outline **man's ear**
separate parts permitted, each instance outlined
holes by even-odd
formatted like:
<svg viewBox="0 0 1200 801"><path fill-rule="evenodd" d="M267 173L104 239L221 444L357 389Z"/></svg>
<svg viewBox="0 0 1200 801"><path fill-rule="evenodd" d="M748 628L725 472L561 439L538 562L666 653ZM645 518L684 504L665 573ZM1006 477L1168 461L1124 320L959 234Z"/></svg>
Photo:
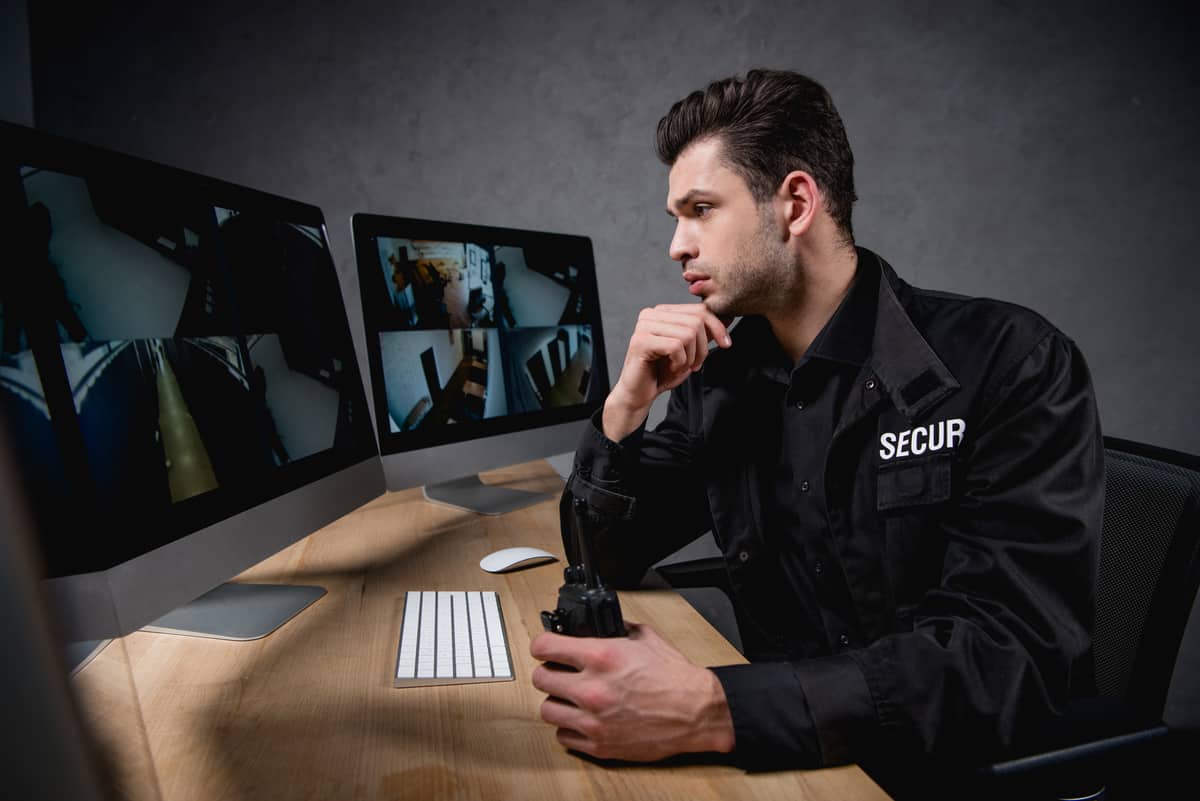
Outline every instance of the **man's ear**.
<svg viewBox="0 0 1200 801"><path fill-rule="evenodd" d="M812 175L802 170L796 170L789 173L781 182L777 195L781 202L784 219L790 234L794 236L802 236L811 228L823 201L818 185Z"/></svg>

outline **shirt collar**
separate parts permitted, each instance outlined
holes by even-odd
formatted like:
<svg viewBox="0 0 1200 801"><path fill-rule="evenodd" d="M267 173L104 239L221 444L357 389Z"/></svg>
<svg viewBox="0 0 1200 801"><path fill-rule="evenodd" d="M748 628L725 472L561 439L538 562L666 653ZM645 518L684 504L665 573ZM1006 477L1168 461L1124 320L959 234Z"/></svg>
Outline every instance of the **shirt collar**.
<svg viewBox="0 0 1200 801"><path fill-rule="evenodd" d="M897 276L889 264L870 251L859 248L860 265L866 257L876 262L881 272L879 287L874 340L867 368L877 376L897 409L909 419L915 421L944 398L959 389L960 385L915 324L908 307L913 300L913 289Z"/></svg>
<svg viewBox="0 0 1200 801"><path fill-rule="evenodd" d="M878 261L874 258L864 258L861 252L858 257L855 276L847 293L830 319L822 329L806 351L805 358L820 358L841 363L860 368L870 356L874 332L880 272Z"/></svg>
<svg viewBox="0 0 1200 801"><path fill-rule="evenodd" d="M805 353L800 363L817 358L860 368L870 356L874 331L880 271L879 262L874 258L863 258L861 253L855 275L845 296ZM795 366L775 337L766 318L759 316L748 316L740 319L731 331L736 343L729 354L730 367L740 372L748 379L757 374L784 384L789 384L792 370Z"/></svg>
<svg viewBox="0 0 1200 801"><path fill-rule="evenodd" d="M876 375L897 409L910 419L916 419L946 396L960 388L958 383L930 346L909 316L907 308L912 296L912 290L883 259L860 246L855 283L839 310L846 308L846 315L834 314L845 319L846 329L868 341L866 362L861 371ZM777 376L784 385L790 381L791 364L763 317L747 317L739 320L731 331L735 344L728 350L713 349L700 374L707 391L719 386L729 387L750 382L757 375ZM868 297L870 324L859 320L859 300ZM836 353L860 353L851 348L844 351L838 343ZM841 338L843 321L839 318L837 340ZM859 278L871 276L870 280L859 285ZM825 326L832 332L833 321Z"/></svg>

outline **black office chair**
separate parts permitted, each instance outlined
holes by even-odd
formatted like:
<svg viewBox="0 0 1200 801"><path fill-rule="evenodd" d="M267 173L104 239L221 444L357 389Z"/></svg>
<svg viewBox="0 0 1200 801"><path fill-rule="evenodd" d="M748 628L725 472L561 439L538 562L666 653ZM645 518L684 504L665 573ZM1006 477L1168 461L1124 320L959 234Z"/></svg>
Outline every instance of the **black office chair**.
<svg viewBox="0 0 1200 801"><path fill-rule="evenodd" d="M1200 709L1193 708L1195 688L1200 680L1200 619L1188 626L1200 582L1200 458L1127 440L1105 437L1106 495L1092 652L1095 680L1094 692L1073 699L1054 738L1054 747L987 766L981 772L998 786L1028 797L1031 791L1054 791L1058 797L1095 797L1111 801L1150 797L1181 782L1186 773L1181 756L1196 749L1200 727Z"/></svg>
<svg viewBox="0 0 1200 801"><path fill-rule="evenodd" d="M1149 797L1190 773L1187 760L1200 756L1200 712L1197 687L1200 682L1200 620L1189 621L1200 583L1200 458L1138 443L1105 437L1106 493L1092 658L1096 687L1072 701L1060 726L1048 736L1045 749L982 767L974 776L981 796L1021 798L1093 798L1108 801ZM720 556L657 566L658 575L675 588L715 586L728 591L727 576Z"/></svg>

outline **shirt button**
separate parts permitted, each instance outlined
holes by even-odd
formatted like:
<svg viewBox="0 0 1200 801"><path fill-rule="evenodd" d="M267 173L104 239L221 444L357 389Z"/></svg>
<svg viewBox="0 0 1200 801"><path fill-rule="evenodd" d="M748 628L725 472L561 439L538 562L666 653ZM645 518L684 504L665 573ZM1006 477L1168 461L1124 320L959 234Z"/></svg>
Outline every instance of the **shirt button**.
<svg viewBox="0 0 1200 801"><path fill-rule="evenodd" d="M824 567L822 560L819 559L814 562L814 569L815 573L819 575L823 573Z"/></svg>
<svg viewBox="0 0 1200 801"><path fill-rule="evenodd" d="M807 480L803 480L800 485L801 492L808 492L810 488L810 484Z"/></svg>
<svg viewBox="0 0 1200 801"><path fill-rule="evenodd" d="M841 634L838 641L841 647L846 648L850 646L850 640L847 634Z"/></svg>
<svg viewBox="0 0 1200 801"><path fill-rule="evenodd" d="M872 378L867 380L864 385L866 390L870 391L875 389L877 385L876 381Z"/></svg>
<svg viewBox="0 0 1200 801"><path fill-rule="evenodd" d="M738 555L739 560L744 563L750 559L750 554L746 551L742 550Z"/></svg>

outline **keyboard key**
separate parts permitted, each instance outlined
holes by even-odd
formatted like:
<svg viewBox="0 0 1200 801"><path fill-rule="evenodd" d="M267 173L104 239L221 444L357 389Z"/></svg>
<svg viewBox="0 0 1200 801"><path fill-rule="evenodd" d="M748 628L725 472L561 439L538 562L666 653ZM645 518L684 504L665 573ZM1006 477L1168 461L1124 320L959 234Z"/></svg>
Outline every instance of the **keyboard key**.
<svg viewBox="0 0 1200 801"><path fill-rule="evenodd" d="M417 652L417 635L420 619L420 602L421 594L417 592L407 592L401 638L401 644L398 657L397 672L397 678L415 678L416 674Z"/></svg>
<svg viewBox="0 0 1200 801"><path fill-rule="evenodd" d="M450 595L452 604L454 629L453 636L454 640L453 645L456 677L472 677L472 660L469 625L466 604L466 592L452 592Z"/></svg>
<svg viewBox="0 0 1200 801"><path fill-rule="evenodd" d="M437 600L437 620L438 632L436 638L436 677L441 678L453 676L452 660L453 656L453 641L451 607L451 599L449 594L440 592L436 594Z"/></svg>
<svg viewBox="0 0 1200 801"><path fill-rule="evenodd" d="M481 596L480 592L473 592L468 594L469 610L469 617L471 629L471 643L475 676L492 677L491 663L486 626L484 619Z"/></svg>
<svg viewBox="0 0 1200 801"><path fill-rule="evenodd" d="M434 674L434 666L436 623L436 603L435 592L423 592L421 598L420 633L417 654L417 678L432 678Z"/></svg>

